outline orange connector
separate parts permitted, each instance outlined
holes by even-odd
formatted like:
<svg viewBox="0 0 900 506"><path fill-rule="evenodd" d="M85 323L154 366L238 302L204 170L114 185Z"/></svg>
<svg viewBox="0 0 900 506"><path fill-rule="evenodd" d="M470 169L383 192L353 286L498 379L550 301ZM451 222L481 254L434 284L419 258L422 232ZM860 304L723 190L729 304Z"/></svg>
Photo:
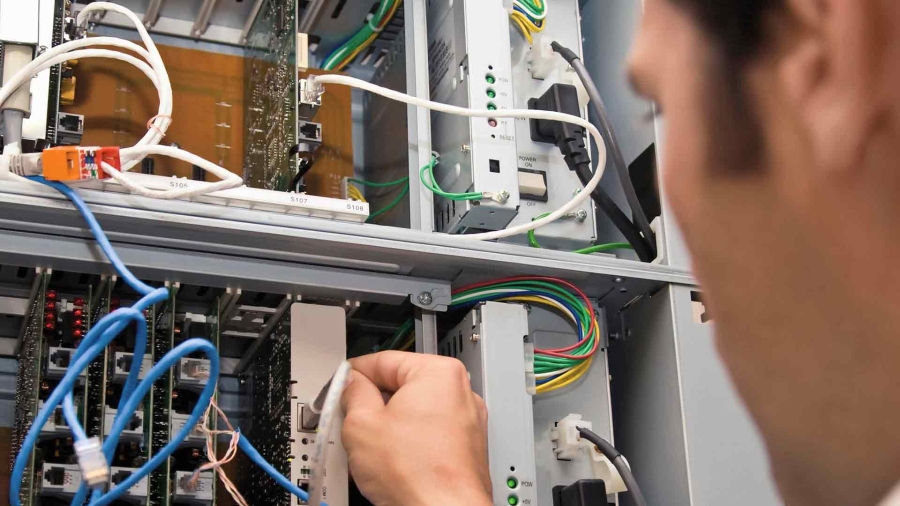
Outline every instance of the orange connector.
<svg viewBox="0 0 900 506"><path fill-rule="evenodd" d="M46 179L56 181L82 181L96 179L106 179L110 177L101 167L101 162L105 162L117 170L121 168L120 156L118 147L96 147L63 146L47 149L42 152L42 158L43 174Z"/></svg>

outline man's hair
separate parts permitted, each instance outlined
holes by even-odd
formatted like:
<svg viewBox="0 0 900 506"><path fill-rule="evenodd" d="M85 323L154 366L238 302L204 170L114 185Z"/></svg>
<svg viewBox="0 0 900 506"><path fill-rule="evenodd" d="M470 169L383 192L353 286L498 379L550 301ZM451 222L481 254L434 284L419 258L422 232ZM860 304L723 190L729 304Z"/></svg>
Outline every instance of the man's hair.
<svg viewBox="0 0 900 506"><path fill-rule="evenodd" d="M736 174L758 175L764 153L764 144L761 127L755 113L747 98L740 70L765 50L767 38L766 17L785 7L786 0L667 0L691 15L713 44L718 61L710 62L709 72L713 78L708 81L707 95L711 97L706 104L709 135L718 140L710 155L717 174L732 176Z"/></svg>
<svg viewBox="0 0 900 506"><path fill-rule="evenodd" d="M718 43L723 55L731 63L742 64L757 56L765 43L766 35L765 19L768 14L784 7L786 0L669 0L674 4L687 9L714 41Z"/></svg>

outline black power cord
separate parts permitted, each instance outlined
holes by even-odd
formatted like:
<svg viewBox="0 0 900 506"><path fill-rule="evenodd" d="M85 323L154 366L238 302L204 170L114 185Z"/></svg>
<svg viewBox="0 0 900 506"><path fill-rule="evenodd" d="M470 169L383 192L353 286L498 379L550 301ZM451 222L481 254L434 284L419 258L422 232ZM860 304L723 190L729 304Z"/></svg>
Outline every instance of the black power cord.
<svg viewBox="0 0 900 506"><path fill-rule="evenodd" d="M616 135L599 91L589 73L580 58L571 50L554 41L551 44L551 48L570 64L584 85L590 98L591 104L597 116L601 132L606 140L628 204L632 211L634 221L646 240L653 258L657 255L656 249L655 236L632 183L629 171Z"/></svg>
<svg viewBox="0 0 900 506"><path fill-rule="evenodd" d="M581 437L594 444L599 451L611 461L621 476L635 505L638 506L646 506L646 502L635 478L625 459L615 447L592 431L581 427L577 427Z"/></svg>
<svg viewBox="0 0 900 506"><path fill-rule="evenodd" d="M533 141L555 144L563 155L567 166L577 174L582 184L586 186L592 178L591 161L585 142L585 130L581 127L567 122L540 120L531 120L531 136ZM610 220L632 246L641 261L650 262L656 257L655 250L645 238L641 232L601 187L597 186L591 195L598 208L608 216ZM562 112L576 116L580 114L576 89L573 85L553 84L541 98L528 100L529 109Z"/></svg>

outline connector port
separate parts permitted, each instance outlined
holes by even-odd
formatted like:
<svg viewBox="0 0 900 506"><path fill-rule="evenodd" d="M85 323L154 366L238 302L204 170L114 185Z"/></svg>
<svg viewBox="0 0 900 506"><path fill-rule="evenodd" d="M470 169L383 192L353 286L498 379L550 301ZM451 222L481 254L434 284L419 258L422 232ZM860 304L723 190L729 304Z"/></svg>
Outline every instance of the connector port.
<svg viewBox="0 0 900 506"><path fill-rule="evenodd" d="M43 472L44 480L48 483L55 486L60 487L65 484L65 477L66 471L64 468L54 467L50 469Z"/></svg>

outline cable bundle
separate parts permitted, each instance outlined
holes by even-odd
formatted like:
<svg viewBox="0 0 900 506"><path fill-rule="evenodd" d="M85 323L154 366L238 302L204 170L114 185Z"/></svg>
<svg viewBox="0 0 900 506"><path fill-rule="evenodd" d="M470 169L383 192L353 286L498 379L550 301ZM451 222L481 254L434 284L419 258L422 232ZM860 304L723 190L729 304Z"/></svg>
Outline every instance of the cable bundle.
<svg viewBox="0 0 900 506"><path fill-rule="evenodd" d="M532 33L540 32L544 30L546 17L548 11L547 0L513 0L513 10L510 15L511 19L521 31L523 35L530 44L533 43L533 38Z"/></svg>
<svg viewBox="0 0 900 506"><path fill-rule="evenodd" d="M372 44L395 15L403 0L382 0L376 12L368 16L366 24L354 35L329 55L322 64L322 70L341 71L353 61L361 52Z"/></svg>
<svg viewBox="0 0 900 506"><path fill-rule="evenodd" d="M561 313L573 322L578 332L578 343L558 349L535 349L534 368L538 394L551 392L572 385L586 374L599 347L600 339L600 326L588 297L575 286L561 279L546 277L512 277L460 287L454 291L451 306L457 309L489 301L520 302L543 305Z"/></svg>
<svg viewBox="0 0 900 506"><path fill-rule="evenodd" d="M133 193L147 197L161 199L188 198L237 187L243 184L242 178L215 164L181 149L159 145L172 122L173 104L172 88L165 66L159 53L142 22L133 12L121 6L106 2L95 2L86 6L79 14L77 21L78 25L86 25L91 12L104 11L113 11L128 17L138 32L145 48L132 42L114 37L93 37L74 40L46 50L15 74L0 90L0 107L10 98L16 90L28 83L35 74L66 61L87 58L112 58L129 63L143 72L158 90L160 104L158 114L148 121L148 130L135 146L121 149L121 167L116 167L102 161L97 164L107 174ZM136 183L123 173L136 166L148 155L161 155L179 159L200 167L218 177L222 181L166 191L151 190ZM21 175L43 176L42 154L20 154L18 148L19 139L6 139L15 148L0 155L0 179L22 180ZM136 54L139 59L126 52L96 48L96 46L114 47ZM17 167L21 170L9 171Z"/></svg>

